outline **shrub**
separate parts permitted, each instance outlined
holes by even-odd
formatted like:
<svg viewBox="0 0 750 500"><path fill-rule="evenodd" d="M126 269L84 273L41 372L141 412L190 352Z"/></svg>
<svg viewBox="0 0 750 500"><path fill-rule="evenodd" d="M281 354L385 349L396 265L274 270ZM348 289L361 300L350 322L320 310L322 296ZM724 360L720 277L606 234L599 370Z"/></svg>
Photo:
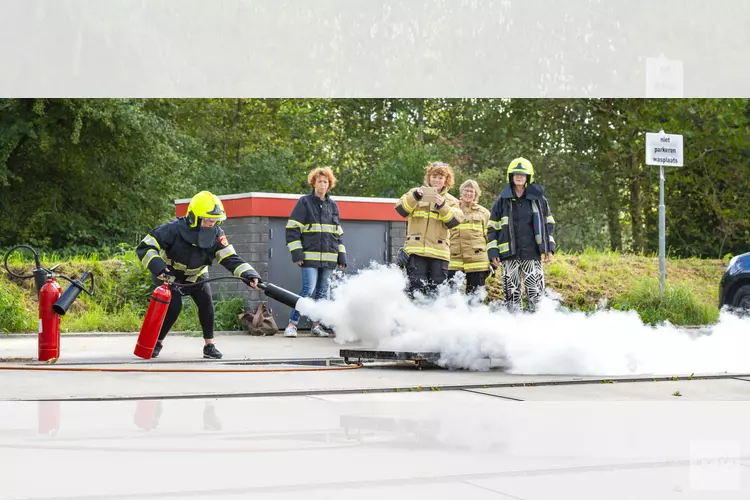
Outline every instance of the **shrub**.
<svg viewBox="0 0 750 500"><path fill-rule="evenodd" d="M0 332L10 333L27 330L35 331L38 324L38 315L37 310L33 310L24 303L22 291L13 286L0 286Z"/></svg>

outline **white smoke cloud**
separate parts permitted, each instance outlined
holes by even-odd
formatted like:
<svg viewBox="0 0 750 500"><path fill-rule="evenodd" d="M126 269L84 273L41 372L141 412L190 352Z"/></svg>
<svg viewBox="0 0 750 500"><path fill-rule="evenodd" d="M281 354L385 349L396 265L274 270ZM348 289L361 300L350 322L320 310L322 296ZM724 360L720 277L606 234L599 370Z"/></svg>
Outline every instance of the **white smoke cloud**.
<svg viewBox="0 0 750 500"><path fill-rule="evenodd" d="M750 373L750 321L722 312L719 323L713 326L709 335L700 335L666 324L654 327L644 324L635 311L602 310L591 313L566 310L551 298L545 298L535 314L511 314L500 304L483 304L480 297L468 297L445 285L434 300L409 300L405 292L407 281L400 268L375 266L344 278L332 289L332 300L315 302L303 298L297 305L300 312L335 329L338 344L357 343L357 347L401 351L435 352L440 354L439 364L448 368L480 370L489 368L488 358L502 361L508 373L522 374L616 376L629 375L688 375L692 373Z"/></svg>

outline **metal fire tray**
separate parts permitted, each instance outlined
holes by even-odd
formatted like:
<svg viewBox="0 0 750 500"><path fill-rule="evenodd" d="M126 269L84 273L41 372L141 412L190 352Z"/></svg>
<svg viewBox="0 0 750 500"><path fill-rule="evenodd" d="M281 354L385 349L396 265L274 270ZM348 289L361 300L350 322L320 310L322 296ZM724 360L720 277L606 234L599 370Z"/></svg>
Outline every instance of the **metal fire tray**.
<svg viewBox="0 0 750 500"><path fill-rule="evenodd" d="M345 364L360 363L364 360L371 361L413 361L419 369L428 366L435 366L440 356L440 353L430 352L389 351L387 350L365 349L341 349L339 354L344 360Z"/></svg>

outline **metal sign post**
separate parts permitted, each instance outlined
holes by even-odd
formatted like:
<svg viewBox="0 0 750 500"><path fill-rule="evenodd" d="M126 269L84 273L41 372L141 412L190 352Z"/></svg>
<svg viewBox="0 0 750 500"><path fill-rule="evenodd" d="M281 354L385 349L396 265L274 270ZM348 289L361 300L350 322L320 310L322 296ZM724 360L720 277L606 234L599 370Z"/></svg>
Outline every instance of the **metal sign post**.
<svg viewBox="0 0 750 500"><path fill-rule="evenodd" d="M664 166L683 166L683 135L666 134L661 129L659 133L646 133L646 165L659 165L660 169L659 228L660 293L663 297L665 291L666 277L665 220L664 182L665 178Z"/></svg>

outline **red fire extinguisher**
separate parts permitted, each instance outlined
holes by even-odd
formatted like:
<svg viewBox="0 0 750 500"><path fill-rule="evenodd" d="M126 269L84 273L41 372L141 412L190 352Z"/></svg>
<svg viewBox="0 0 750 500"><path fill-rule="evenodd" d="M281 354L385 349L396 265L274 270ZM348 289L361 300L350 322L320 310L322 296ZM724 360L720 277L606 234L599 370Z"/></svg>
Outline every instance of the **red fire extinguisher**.
<svg viewBox="0 0 750 500"><path fill-rule="evenodd" d="M38 346L38 357L39 361L46 361L60 357L60 316L54 311L53 306L61 295L61 287L53 278L49 278L41 289L39 299L39 323Z"/></svg>
<svg viewBox="0 0 750 500"><path fill-rule="evenodd" d="M136 410L134 416L134 423L141 429L148 431L155 429L158 426L162 412L162 400L138 400L136 403Z"/></svg>
<svg viewBox="0 0 750 500"><path fill-rule="evenodd" d="M38 434L56 435L60 427L61 413L60 401L38 401Z"/></svg>
<svg viewBox="0 0 750 500"><path fill-rule="evenodd" d="M171 292L168 284L165 283L153 291L148 309L142 325L134 352L135 355L144 359L150 359L156 344L171 298Z"/></svg>

